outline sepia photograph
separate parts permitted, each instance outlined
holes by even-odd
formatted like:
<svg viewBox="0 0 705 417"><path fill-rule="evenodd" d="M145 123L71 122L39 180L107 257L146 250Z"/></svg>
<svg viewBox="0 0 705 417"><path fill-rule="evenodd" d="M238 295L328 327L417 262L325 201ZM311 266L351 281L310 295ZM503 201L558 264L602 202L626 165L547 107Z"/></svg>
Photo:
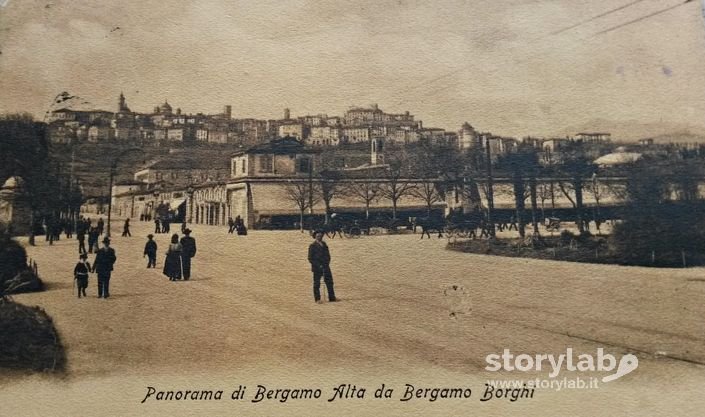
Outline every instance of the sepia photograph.
<svg viewBox="0 0 705 417"><path fill-rule="evenodd" d="M0 0L0 416L702 416L705 410L705 0L203 0Z"/></svg>

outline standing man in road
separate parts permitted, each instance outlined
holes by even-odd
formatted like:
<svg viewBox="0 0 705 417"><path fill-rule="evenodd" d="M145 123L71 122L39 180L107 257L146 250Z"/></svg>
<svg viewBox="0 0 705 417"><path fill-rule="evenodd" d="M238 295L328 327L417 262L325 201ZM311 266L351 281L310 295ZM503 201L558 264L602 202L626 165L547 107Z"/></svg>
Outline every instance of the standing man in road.
<svg viewBox="0 0 705 417"><path fill-rule="evenodd" d="M338 301L335 295L332 273L330 269L330 263L331 259L327 244L323 240L324 231L318 230L314 232L315 241L309 246L308 255L308 259L311 264L313 275L313 289L314 299L316 303L322 303L320 293L320 285L321 277L323 277L327 289L329 302L333 302Z"/></svg>
<svg viewBox="0 0 705 417"><path fill-rule="evenodd" d="M107 299L109 296L109 283L114 264L116 260L116 255L114 249L110 247L110 239L106 236L103 240L104 247L98 250L96 256L93 266L93 272L97 272L98 282L98 298L103 298Z"/></svg>
<svg viewBox="0 0 705 417"><path fill-rule="evenodd" d="M181 238L180 242L182 246L182 262L183 276L184 280L190 280L191 264L191 258L195 256L196 252L196 242L194 238L190 236L191 231L189 228L185 228L183 232L185 236Z"/></svg>

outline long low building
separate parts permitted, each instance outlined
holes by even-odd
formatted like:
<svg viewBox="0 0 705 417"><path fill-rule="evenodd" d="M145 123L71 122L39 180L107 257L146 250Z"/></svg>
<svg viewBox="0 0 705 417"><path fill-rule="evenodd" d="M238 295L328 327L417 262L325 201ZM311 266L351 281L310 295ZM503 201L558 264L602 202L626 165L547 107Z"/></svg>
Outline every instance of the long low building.
<svg viewBox="0 0 705 417"><path fill-rule="evenodd" d="M331 171L333 175L322 175L321 151L306 147L300 142L291 138L284 138L234 153L231 158L229 177L188 186L164 187L157 183L145 183L138 189L115 189L113 195L114 216L148 218L170 216L173 220L199 224L220 225L227 224L229 218L241 217L248 227L266 226L274 217L298 217L303 210L305 214L323 215L327 209L322 194L331 194L330 205L332 211L391 215L395 207L388 190L394 186L405 190L396 201L397 215L422 215L430 208L440 214L453 209L486 206L486 187L484 183L477 183L477 192L471 194L463 186L440 194L435 191L433 179L396 178L389 174L389 166L382 164L370 164L352 169L342 169ZM570 184L556 179L539 180L538 193L539 209L572 208ZM622 184L608 179L595 179L585 183L584 202L587 206L606 206L619 204ZM493 188L495 209L512 209L515 205L511 180L498 178ZM384 161L377 152L372 162ZM526 206L529 207L527 187Z"/></svg>

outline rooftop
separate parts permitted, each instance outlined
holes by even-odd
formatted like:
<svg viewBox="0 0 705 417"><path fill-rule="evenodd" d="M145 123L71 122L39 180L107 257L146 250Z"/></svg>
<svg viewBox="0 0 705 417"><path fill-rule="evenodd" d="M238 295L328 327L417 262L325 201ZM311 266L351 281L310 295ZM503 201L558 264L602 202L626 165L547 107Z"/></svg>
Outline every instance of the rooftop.
<svg viewBox="0 0 705 417"><path fill-rule="evenodd" d="M276 139L266 143L256 145L245 150L238 151L232 154L233 156L245 154L277 154L281 155L284 154L307 153L317 153L319 151L305 147L303 143L291 137L285 137L280 139Z"/></svg>

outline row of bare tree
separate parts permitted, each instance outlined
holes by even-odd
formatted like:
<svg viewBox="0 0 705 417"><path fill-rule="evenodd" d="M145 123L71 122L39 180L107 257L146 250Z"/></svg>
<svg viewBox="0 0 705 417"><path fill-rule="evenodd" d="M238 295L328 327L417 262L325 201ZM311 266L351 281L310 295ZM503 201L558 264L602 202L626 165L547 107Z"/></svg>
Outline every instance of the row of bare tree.
<svg viewBox="0 0 705 417"><path fill-rule="evenodd" d="M554 202L558 191L571 202L577 215L577 224L582 233L584 226L584 189L590 189L596 201L600 198L599 188L590 180L595 170L585 144L575 141L561 150L559 162L548 164L539 162L539 150L529 145L521 145L505 154L491 158L481 148L462 152L450 147L421 143L399 147L388 147L385 151L385 165L344 173L330 162L335 158L322 158L323 167L315 178L292 180L285 186L288 199L298 208L302 219L307 210L322 202L328 219L335 197L352 198L365 205L366 215L369 219L370 206L383 198L391 203L393 219L397 218L398 204L404 196L410 196L423 202L429 216L434 204L445 201L447 192L453 189L477 207L481 206L481 190L489 207L493 206L492 180L486 177L494 169L495 175L511 178L520 236L525 236L526 203L529 199L533 231L538 234L539 217L543 217L546 200Z"/></svg>

